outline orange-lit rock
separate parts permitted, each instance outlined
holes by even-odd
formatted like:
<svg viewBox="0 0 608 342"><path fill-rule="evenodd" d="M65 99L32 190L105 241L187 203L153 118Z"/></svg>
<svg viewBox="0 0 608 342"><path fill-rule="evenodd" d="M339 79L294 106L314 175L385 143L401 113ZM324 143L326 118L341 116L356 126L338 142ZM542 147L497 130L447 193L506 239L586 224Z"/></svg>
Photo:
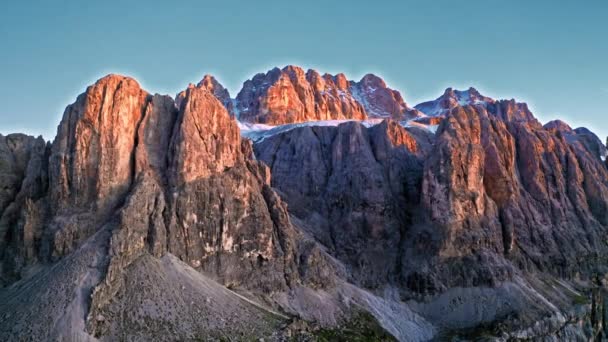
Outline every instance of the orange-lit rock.
<svg viewBox="0 0 608 342"><path fill-rule="evenodd" d="M133 175L133 162L132 153L134 149L138 125L143 116L148 100L148 94L140 88L139 84L131 78L118 75L109 75L99 80L77 99L75 103L67 107L58 129L57 136L53 144L50 160L50 190L53 206L60 210L71 210L79 208L83 210L93 210L102 213L112 209L128 191Z"/></svg>
<svg viewBox="0 0 608 342"><path fill-rule="evenodd" d="M398 92L387 87L383 80L376 76L368 74L359 82L349 81L344 74L338 74L334 76L327 74L321 75L315 70L305 71L299 67L290 65L282 69L275 68L264 74L257 74L252 79L245 82L236 99L239 116L242 121L276 125L290 123L310 121L347 119L362 120L368 118L391 118L399 120L403 120L419 116L419 112L407 106Z"/></svg>

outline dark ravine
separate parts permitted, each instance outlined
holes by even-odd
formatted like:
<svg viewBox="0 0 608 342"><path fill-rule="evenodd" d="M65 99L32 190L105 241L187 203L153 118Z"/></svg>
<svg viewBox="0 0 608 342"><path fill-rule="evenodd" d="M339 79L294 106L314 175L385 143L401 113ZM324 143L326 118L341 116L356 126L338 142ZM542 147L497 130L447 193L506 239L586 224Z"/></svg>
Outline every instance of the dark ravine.
<svg viewBox="0 0 608 342"><path fill-rule="evenodd" d="M556 120L541 126L524 103L486 98L473 88L462 92L449 89L438 99L412 108L377 76L367 74L359 83L290 66L254 76L234 100L212 75L173 97L149 94L132 78L112 74L99 80L67 107L53 143L20 134L0 136L0 340L108 340L320 340L333 338L414 341L486 337L497 339L588 339L605 337L608 212L608 166L604 161L607 147L591 132ZM241 138L238 121L279 124L328 119L353 119L340 125L296 127L254 142ZM371 127L356 121L368 118L387 118ZM434 134L423 125L439 125ZM403 122L413 119L418 123L404 127Z"/></svg>

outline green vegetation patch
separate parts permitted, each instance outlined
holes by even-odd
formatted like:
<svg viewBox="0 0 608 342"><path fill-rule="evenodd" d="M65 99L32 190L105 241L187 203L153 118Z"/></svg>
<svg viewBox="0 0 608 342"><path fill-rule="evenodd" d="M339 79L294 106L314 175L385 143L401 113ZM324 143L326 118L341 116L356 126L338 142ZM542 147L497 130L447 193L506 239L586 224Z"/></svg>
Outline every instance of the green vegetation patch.
<svg viewBox="0 0 608 342"><path fill-rule="evenodd" d="M329 342L340 341L358 342L377 341L396 341L396 339L385 330L381 326L374 316L367 312L359 312L354 315L346 322L341 326L333 328L322 328L314 332L314 336L317 341Z"/></svg>

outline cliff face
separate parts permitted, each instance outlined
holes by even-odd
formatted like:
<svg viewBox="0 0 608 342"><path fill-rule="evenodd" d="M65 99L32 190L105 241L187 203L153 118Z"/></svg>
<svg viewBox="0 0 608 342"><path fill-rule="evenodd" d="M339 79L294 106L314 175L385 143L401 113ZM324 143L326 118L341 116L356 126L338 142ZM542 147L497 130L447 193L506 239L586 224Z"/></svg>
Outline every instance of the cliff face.
<svg viewBox="0 0 608 342"><path fill-rule="evenodd" d="M607 230L608 175L602 164L595 139L573 130L570 137L542 127L523 105L512 101L496 101L486 106L455 106L448 111L435 136L408 131L395 124L386 123L367 129L357 123L345 124L335 127L303 127L268 138L256 144L256 154L271 167L273 186L279 189L294 214L314 228L317 238L331 248L333 254L352 267L353 278L365 286L376 287L387 283L399 285L406 296L418 293L437 293L456 286L493 285L512 278L520 272L547 272L571 277L580 272L591 274L607 248L601 237Z"/></svg>
<svg viewBox="0 0 608 342"><path fill-rule="evenodd" d="M338 74L334 76L327 74L321 75L315 70L306 71L296 66L288 66L282 69L275 68L264 74L257 74L252 79L245 82L242 89L236 97L237 109L240 119L245 122L260 123L275 125L308 121L349 119L360 120L368 118L392 118L398 120L403 120L415 117L420 113L407 106L398 92L387 87L383 80L376 76L369 74L363 77L360 82L349 81L344 74Z"/></svg>
<svg viewBox="0 0 608 342"><path fill-rule="evenodd" d="M309 226L316 238L328 246L334 255L350 266L355 280L370 287L376 287L387 282L395 276L401 241L412 214L409 210L417 205L423 162L422 156L430 149L431 134L418 129L409 131L391 121L386 121L381 124L369 129L356 122L343 124L337 127L304 127L268 138L255 146L257 157L268 164L272 173L272 185L277 188L289 204L290 211Z"/></svg>
<svg viewBox="0 0 608 342"><path fill-rule="evenodd" d="M594 259L604 253L606 247L600 238L606 231L607 174L592 151L570 145L562 136L556 135L538 126L535 121L523 121L516 118L511 121L507 121L478 107L466 107L453 110L439 129L435 148L425 165L422 193L423 212L428 213L430 222L438 228L443 238L438 247L439 256L447 259L488 252L507 258L519 269L553 272L572 276L584 268L590 271L596 266ZM462 281L472 281L475 276L463 275ZM578 260L589 260L582 263Z"/></svg>
<svg viewBox="0 0 608 342"><path fill-rule="evenodd" d="M237 124L212 92L204 87L191 87L184 92L178 108L170 97L147 94L132 78L110 75L98 81L67 108L51 148L41 139L15 135L1 138L3 191L2 196L2 278L5 285L25 275L36 265L62 260L81 249L90 237L107 235L106 248L100 247L98 254L99 283L94 287L88 313L87 330L95 336L108 335L121 314L113 304L117 294L124 291L130 265L146 255L161 257L169 253L224 284L263 292L280 291L307 274L306 257L299 258L297 252L313 253L314 245L299 248L285 205L269 185L269 171L265 165L252 159L250 142L241 141Z"/></svg>
<svg viewBox="0 0 608 342"><path fill-rule="evenodd" d="M380 77L372 74L367 74L358 82L350 82L350 90L358 101L362 103L367 113L370 118L389 118L398 121L402 121L412 119L423 116L423 113L409 106L402 97L399 91L390 89Z"/></svg>
<svg viewBox="0 0 608 342"><path fill-rule="evenodd" d="M374 316L365 325L378 323L400 340L428 340L444 333L494 324L511 337L586 336L583 328L570 328L564 314L584 295L585 285L602 277L606 265L608 218L608 171L603 162L607 149L592 132L557 121L541 126L524 103L486 98L473 89L461 92L450 89L436 101L411 108L379 78L368 74L359 82L349 82L343 75L331 76L289 67L256 76L245 84L234 106L227 91L211 75L172 97L148 94L131 78L112 74L99 80L66 109L53 143L19 134L0 137L0 326L0 339L9 340L26 336L35 339L189 339L234 336L279 340L333 326L360 326L366 311ZM380 124L348 122L333 126L291 125L254 143L241 138L237 118L274 124L312 120L386 117ZM426 111L428 124L440 126L435 133L421 127L405 127L397 121L420 116Z"/></svg>
<svg viewBox="0 0 608 342"><path fill-rule="evenodd" d="M205 89L219 100L219 101L226 109L231 116L235 115L234 111L235 109L233 101L228 90L221 85L213 76L206 74L202 80L195 85L190 84L187 89L177 94L176 99L176 105L180 108L181 102L185 96L188 89L195 88Z"/></svg>
<svg viewBox="0 0 608 342"><path fill-rule="evenodd" d="M332 76L327 74L322 76L312 69L305 73L300 67L288 66L281 70L277 68L273 69L266 74L258 74L251 80L245 82L236 99L239 116L243 121L270 124L281 124L317 120L348 119L356 119L361 120L367 117L363 106L355 100L348 90L349 82L343 74Z"/></svg>
<svg viewBox="0 0 608 342"><path fill-rule="evenodd" d="M0 286L13 282L15 274L26 264L38 261L38 242L41 238L43 233L39 227L39 222L45 218L45 212L44 207L40 205L40 199L48 190L48 159L49 149L42 137L36 138L20 134L15 134L6 136L0 136L0 209L0 257L2 261L0 276Z"/></svg>

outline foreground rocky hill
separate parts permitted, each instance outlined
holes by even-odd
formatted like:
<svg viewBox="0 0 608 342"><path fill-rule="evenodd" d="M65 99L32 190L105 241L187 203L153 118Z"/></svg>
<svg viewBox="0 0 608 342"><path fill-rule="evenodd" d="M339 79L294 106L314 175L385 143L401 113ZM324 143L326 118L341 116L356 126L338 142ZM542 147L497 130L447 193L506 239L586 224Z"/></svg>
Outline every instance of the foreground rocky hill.
<svg viewBox="0 0 608 342"><path fill-rule="evenodd" d="M605 307L603 290L608 248L608 171L605 146L591 131L555 121L542 126L522 102L489 99L473 89L463 91L447 90L439 99L411 108L377 76L367 75L359 82L349 82L343 75L329 76L291 66L253 77L234 100L211 75L173 97L149 94L130 78L114 74L100 79L67 107L53 142L18 134L0 137L0 339L5 340L353 340L358 339L411 341L489 338L584 340L602 336ZM352 120L345 123L288 125L252 141L242 138L237 118L245 122L279 124L332 119ZM438 124L436 132L425 127Z"/></svg>

